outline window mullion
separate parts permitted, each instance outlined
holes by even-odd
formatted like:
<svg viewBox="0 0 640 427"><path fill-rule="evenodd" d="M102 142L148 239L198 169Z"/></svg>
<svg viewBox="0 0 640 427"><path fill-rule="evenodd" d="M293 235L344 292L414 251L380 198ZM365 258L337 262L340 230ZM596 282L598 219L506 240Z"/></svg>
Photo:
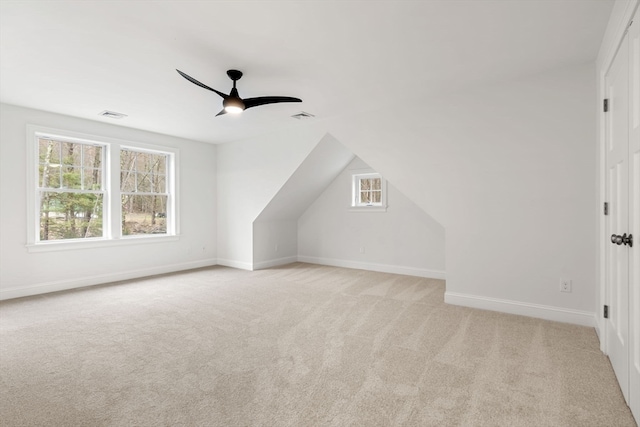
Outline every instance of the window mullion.
<svg viewBox="0 0 640 427"><path fill-rule="evenodd" d="M108 237L114 239L119 239L122 237L121 226L122 216L121 209L120 172L120 153L121 149L119 145L115 144L111 144L107 150L107 166L105 169L105 184L107 187L106 192L108 199L104 201L108 207L107 212L108 216L104 221L109 224L108 233ZM115 165L119 166L114 169Z"/></svg>
<svg viewBox="0 0 640 427"><path fill-rule="evenodd" d="M85 188L85 173L84 166L85 164L84 159L85 147L81 145L80 158L80 166L79 164L80 172L80 187L83 191Z"/></svg>
<svg viewBox="0 0 640 427"><path fill-rule="evenodd" d="M63 188L63 158L62 156L63 152L62 147L62 143L58 142L57 147L58 145L58 161L59 166L56 168L58 173L58 188Z"/></svg>
<svg viewBox="0 0 640 427"><path fill-rule="evenodd" d="M59 193L82 194L102 194L106 191L100 190L84 190L80 189L60 188L37 187L38 191L43 192Z"/></svg>

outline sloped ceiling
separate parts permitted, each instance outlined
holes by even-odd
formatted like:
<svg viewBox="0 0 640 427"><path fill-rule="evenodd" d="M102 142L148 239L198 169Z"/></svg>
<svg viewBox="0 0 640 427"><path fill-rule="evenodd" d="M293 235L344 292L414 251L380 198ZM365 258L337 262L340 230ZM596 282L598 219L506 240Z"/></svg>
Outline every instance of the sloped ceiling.
<svg viewBox="0 0 640 427"><path fill-rule="evenodd" d="M310 153L258 216L255 221L257 222L279 220L297 220L302 214L322 193L328 186L353 159L354 155L332 136L327 134ZM344 201L346 206L349 201Z"/></svg>
<svg viewBox="0 0 640 427"><path fill-rule="evenodd" d="M316 115L316 122L374 109L401 108L409 100L424 99L434 93L484 84L594 60L612 7L613 0L494 1L292 1L52 1L0 1L0 102L24 106L212 143L227 142L306 124L289 117L302 110ZM303 104L280 104L250 109L240 116L213 117L222 108L218 96L188 82L176 73L176 67L217 90L228 92L232 85L224 71L234 67L246 73L238 85L243 97L278 95L301 97ZM124 113L129 117L115 122L97 115L104 109Z"/></svg>

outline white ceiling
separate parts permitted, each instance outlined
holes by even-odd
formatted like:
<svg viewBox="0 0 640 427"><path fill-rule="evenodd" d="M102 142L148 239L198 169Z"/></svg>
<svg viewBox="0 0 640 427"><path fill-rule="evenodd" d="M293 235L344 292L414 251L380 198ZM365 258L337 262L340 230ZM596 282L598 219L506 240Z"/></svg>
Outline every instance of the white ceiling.
<svg viewBox="0 0 640 427"><path fill-rule="evenodd" d="M594 61L613 4L613 0L323 1L4 1L0 2L0 102L13 104L213 143L227 142L306 123L288 117L303 110L316 115L316 121L379 108L402 108L403 100L423 99L436 91L459 90L471 85L490 84L568 65ZM221 99L214 93L195 86L178 75L175 68L226 94L232 87L225 70L236 67L246 74L237 84L242 97L276 95L301 97L303 103L269 105L248 110L241 115L214 117L221 108ZM98 116L105 109L129 115L120 121Z"/></svg>

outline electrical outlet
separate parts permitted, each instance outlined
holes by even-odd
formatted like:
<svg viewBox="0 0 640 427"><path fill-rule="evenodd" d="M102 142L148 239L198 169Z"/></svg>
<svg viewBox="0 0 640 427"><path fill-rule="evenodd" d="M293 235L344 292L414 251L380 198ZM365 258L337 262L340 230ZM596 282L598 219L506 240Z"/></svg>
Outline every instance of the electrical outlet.
<svg viewBox="0 0 640 427"><path fill-rule="evenodd" d="M363 246L361 246L359 251L361 255L362 254L365 254L365 247Z"/></svg>
<svg viewBox="0 0 640 427"><path fill-rule="evenodd" d="M567 279L561 279L560 282L560 292L572 293L572 284L571 280Z"/></svg>
<svg viewBox="0 0 640 427"><path fill-rule="evenodd" d="M279 246L280 245L276 244L274 246L274 251L277 252L278 252L279 248Z"/></svg>

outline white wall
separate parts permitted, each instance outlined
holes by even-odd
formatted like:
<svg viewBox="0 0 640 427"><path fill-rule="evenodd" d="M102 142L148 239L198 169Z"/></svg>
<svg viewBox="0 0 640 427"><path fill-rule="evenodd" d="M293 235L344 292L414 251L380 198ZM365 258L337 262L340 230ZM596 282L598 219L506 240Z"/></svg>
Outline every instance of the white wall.
<svg viewBox="0 0 640 427"><path fill-rule="evenodd" d="M281 134L272 134L217 146L218 176L218 203L217 207L218 227L218 264L253 270L253 222L278 192L326 133L314 127L298 127Z"/></svg>
<svg viewBox="0 0 640 427"><path fill-rule="evenodd" d="M0 108L0 203L0 298L8 298L77 287L215 264L216 260L216 153L215 146L142 131L35 110L2 104ZM175 148L179 149L180 227L181 234L177 240L159 243L144 243L116 247L50 252L28 253L26 247L26 211L28 190L26 184L26 124L31 124L81 133Z"/></svg>
<svg viewBox="0 0 640 427"><path fill-rule="evenodd" d="M302 261L380 271L392 272L436 278L445 278L445 257L444 253L445 237L444 228L401 193L389 182L387 188L387 196L388 208L386 212L353 212L350 208L352 181L352 174L354 170L370 168L361 159L357 158L352 161L303 214L298 221L298 259ZM364 247L364 253L359 252Z"/></svg>
<svg viewBox="0 0 640 427"><path fill-rule="evenodd" d="M297 219L274 219L274 220L254 222L253 227L253 260L252 269L259 269L282 265L298 261L297 223Z"/></svg>
<svg viewBox="0 0 640 427"><path fill-rule="evenodd" d="M511 81L421 100L397 112L386 110L359 115L346 122L334 122L329 131L344 145L382 174L412 200L446 227L447 301L456 303L593 325L595 278L595 141L594 107L595 103L595 70L593 64L583 64ZM559 278L572 279L573 293L559 293Z"/></svg>
<svg viewBox="0 0 640 427"><path fill-rule="evenodd" d="M297 220L308 207L326 188L355 156L330 135L326 134L318 143L282 186L254 221L253 228L253 268L256 269L289 263L297 260Z"/></svg>

